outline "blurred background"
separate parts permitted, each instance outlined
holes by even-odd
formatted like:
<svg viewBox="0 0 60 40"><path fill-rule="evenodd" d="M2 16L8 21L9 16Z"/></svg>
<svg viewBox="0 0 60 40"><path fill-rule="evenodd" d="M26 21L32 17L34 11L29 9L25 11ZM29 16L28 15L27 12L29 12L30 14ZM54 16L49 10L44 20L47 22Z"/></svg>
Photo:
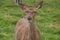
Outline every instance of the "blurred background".
<svg viewBox="0 0 60 40"><path fill-rule="evenodd" d="M36 15L36 23L38 27L39 27L41 32L42 40L60 40L60 0L44 0L44 4L42 8L38 10L37 14ZM0 0L0 40L15 40L14 36L14 32L16 25L16 24L18 21L20 19L24 17L24 14L22 10L21 12L21 8L17 5L16 4L16 0ZM31 6L32 7L36 6L41 0L25 0L25 4L29 7Z"/></svg>

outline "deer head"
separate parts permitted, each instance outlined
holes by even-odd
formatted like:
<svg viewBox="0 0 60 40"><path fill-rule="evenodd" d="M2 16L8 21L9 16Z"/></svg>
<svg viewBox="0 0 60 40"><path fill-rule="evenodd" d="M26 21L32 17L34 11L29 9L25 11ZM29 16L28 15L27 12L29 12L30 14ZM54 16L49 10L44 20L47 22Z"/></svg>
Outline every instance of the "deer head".
<svg viewBox="0 0 60 40"><path fill-rule="evenodd" d="M18 1L18 3L23 11L26 13L26 18L29 20L33 20L35 18L35 14L36 14L38 9L42 8L43 2L42 0L36 7L32 8L25 7L27 6L23 3L21 2L19 2L19 0Z"/></svg>

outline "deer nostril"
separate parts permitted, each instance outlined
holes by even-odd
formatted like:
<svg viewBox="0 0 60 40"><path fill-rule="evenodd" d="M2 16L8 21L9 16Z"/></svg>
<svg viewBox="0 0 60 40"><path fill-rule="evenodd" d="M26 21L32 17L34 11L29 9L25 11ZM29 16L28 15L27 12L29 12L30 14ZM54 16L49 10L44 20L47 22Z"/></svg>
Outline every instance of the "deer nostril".
<svg viewBox="0 0 60 40"><path fill-rule="evenodd" d="M33 18L30 16L29 15L28 20L31 20Z"/></svg>

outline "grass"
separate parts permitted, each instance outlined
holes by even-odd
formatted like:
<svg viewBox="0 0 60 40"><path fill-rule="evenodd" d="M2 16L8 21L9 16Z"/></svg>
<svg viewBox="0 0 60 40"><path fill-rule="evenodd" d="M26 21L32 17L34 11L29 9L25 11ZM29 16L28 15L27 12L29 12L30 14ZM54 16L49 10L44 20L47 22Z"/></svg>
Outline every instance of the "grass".
<svg viewBox="0 0 60 40"><path fill-rule="evenodd" d="M39 9L38 12L36 16L36 20L37 24L41 31L42 39L43 40L60 40L60 4L59 0L44 0L44 3L43 8ZM0 3L0 40L15 40L14 35L14 31L16 24L18 20L24 17L24 13L22 12L20 7L18 6L14 6L14 0L13 1L11 0L1 0ZM34 2L33 4L32 0L29 2L30 1L26 1L26 5L28 6L32 5L31 6L35 6ZM39 2L39 1L40 0L36 1ZM32 2L32 4L30 3ZM28 5L28 3L29 3L29 4Z"/></svg>

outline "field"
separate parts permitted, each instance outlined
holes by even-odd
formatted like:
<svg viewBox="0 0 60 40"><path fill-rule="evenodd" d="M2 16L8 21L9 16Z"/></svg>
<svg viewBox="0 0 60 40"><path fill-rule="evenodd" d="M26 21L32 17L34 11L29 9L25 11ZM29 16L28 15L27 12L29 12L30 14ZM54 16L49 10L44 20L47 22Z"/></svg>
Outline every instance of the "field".
<svg viewBox="0 0 60 40"><path fill-rule="evenodd" d="M38 10L37 14L36 15L36 23L38 27L39 27L41 32L42 40L60 40L60 0L44 0L44 4L42 8ZM15 5L15 4L14 0L0 0L0 40L15 40L14 36L14 32L16 25L16 24L18 21L20 19L24 17L24 14L20 7ZM29 1L26 1L26 5L29 6L29 5L34 6L35 6L35 5L32 1L33 0ZM35 3L37 4L39 1L39 0ZM31 1L32 2L32 3L31 5ZM29 3L29 4L28 5L28 3Z"/></svg>

